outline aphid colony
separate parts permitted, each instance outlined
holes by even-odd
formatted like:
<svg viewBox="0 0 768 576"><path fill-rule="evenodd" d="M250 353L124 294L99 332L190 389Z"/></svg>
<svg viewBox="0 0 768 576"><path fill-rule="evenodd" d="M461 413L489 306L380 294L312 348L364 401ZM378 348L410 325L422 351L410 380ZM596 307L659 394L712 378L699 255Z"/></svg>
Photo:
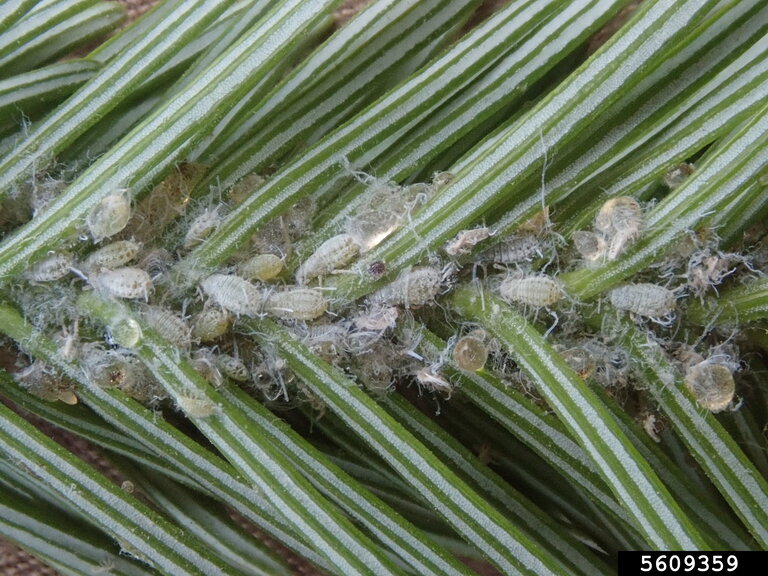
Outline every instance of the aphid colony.
<svg viewBox="0 0 768 576"><path fill-rule="evenodd" d="M534 388L518 370L513 356L482 328L460 324L439 351L423 346L423 322L450 328L450 311L439 308L440 297L457 283L477 281L535 323L542 308L556 320L546 333L576 376L612 391L619 400L638 393L630 354L608 330L593 335L581 320L579 307L557 275L562 240L553 233L546 210L508 235L482 224L459 232L427 263L393 273L382 260L357 266L356 261L398 227L407 224L411 214L452 180L448 173L438 173L431 183L402 186L365 177L368 188L334 233L301 258L292 258L295 243L306 242L314 207L312 199L301 200L275 220L265 223L252 238L251 250L225 268L203 275L195 293L175 294L168 271L176 260L203 244L222 223L229 208L200 200L173 234L174 252L152 244L163 235L142 234L142 243L130 236L131 202L125 190L106 195L90 210L85 222L92 247L52 253L32 264L24 274L30 294L18 300L35 324L54 333L66 358L79 364L95 385L117 387L148 405L162 401L166 393L132 351L143 341L142 325L171 344L210 385L243 384L268 400L282 403L315 398L287 368L277 349L257 346L246 334L265 316L277 319L315 354L338 367L376 394L383 394L398 383L409 381L423 391L451 394L458 373L488 372L534 395ZM607 291L599 302L642 326L659 341L679 370L679 383L692 393L702 408L716 412L734 406L737 354L708 353L705 342L682 360L679 346L669 344L676 313L689 293L701 297L737 270L750 267L745 256L717 251L716 242L692 240L692 246L656 267L656 281L650 273ZM597 211L592 230L573 233L572 245L589 267L619 258L643 233L643 210L635 198L619 197L608 199ZM77 288L97 291L102 297L129 300L135 317L115 318L101 335L98 327L85 324L85 340L77 339ZM360 274L376 279L391 273L390 281L357 303L333 303L333 293L323 287L326 276L339 273ZM29 390L47 399L76 402L76 391L42 363L33 362L17 376ZM192 392L177 399L177 407L192 417L206 418L218 409L208 398ZM34 301L37 290L57 295L61 303L56 319L38 317ZM641 422L655 439L664 419L647 410ZM61 337L60 326L75 325L71 334ZM670 187L680 178L670 174Z"/></svg>

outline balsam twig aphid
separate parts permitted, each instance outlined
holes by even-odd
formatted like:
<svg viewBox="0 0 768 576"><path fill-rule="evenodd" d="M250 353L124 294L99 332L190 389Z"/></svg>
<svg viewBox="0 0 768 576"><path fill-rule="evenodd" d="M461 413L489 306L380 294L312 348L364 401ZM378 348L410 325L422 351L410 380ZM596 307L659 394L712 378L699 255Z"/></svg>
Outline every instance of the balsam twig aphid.
<svg viewBox="0 0 768 576"><path fill-rule="evenodd" d="M731 371L724 365L705 360L689 368L686 372L684 381L687 387L694 395L698 403L704 408L715 413L725 410L732 402L735 392L735 383Z"/></svg>
<svg viewBox="0 0 768 576"><path fill-rule="evenodd" d="M312 320L324 314L328 307L328 303L320 291L314 289L296 288L270 294L264 306L265 313L281 318L300 320Z"/></svg>
<svg viewBox="0 0 768 576"><path fill-rule="evenodd" d="M64 253L53 253L31 265L24 273L23 277L33 282L48 282L60 279L67 275L72 269L74 262L71 255Z"/></svg>
<svg viewBox="0 0 768 576"><path fill-rule="evenodd" d="M266 253L268 254L259 254L252 257L239 264L237 268L237 272L239 276L247 280L253 280L266 281L271 280L278 276L283 268L283 259L274 254Z"/></svg>
<svg viewBox="0 0 768 576"><path fill-rule="evenodd" d="M477 371L483 368L488 358L488 349L484 342L482 331L475 331L457 340L453 349L452 357L457 366L463 370L472 371Z"/></svg>
<svg viewBox="0 0 768 576"><path fill-rule="evenodd" d="M216 356L216 365L223 375L237 382L246 382L250 380L250 373L244 363L239 359L227 354L220 354Z"/></svg>
<svg viewBox="0 0 768 576"><path fill-rule="evenodd" d="M431 303L440 292L443 276L440 270L432 267L421 267L408 270L399 276L395 281L375 292L370 297L371 302L378 305L397 306L402 306L406 308L416 308Z"/></svg>
<svg viewBox="0 0 768 576"><path fill-rule="evenodd" d="M149 326L152 328L161 336L176 347L187 350L191 345L191 329L184 320L173 311L157 306L147 306L144 311L144 315Z"/></svg>
<svg viewBox="0 0 768 576"><path fill-rule="evenodd" d="M676 298L674 292L666 288L648 283L639 283L617 287L610 291L609 296L611 304L617 309L627 311L637 315L654 319L660 319L672 314L676 307Z"/></svg>
<svg viewBox="0 0 768 576"><path fill-rule="evenodd" d="M98 242L105 238L111 237L124 229L130 219L131 213L130 198L124 193L112 194L105 197L91 209L86 218L86 222L94 242Z"/></svg>
<svg viewBox="0 0 768 576"><path fill-rule="evenodd" d="M201 288L214 302L223 308L237 315L256 316L260 314L264 299L260 290L248 281L236 276L230 275L214 274L202 281Z"/></svg>
<svg viewBox="0 0 768 576"><path fill-rule="evenodd" d="M97 272L103 268L110 269L121 267L128 263L136 257L141 249L141 245L135 242L128 240L120 240L106 245L89 254L81 266L86 273Z"/></svg>
<svg viewBox="0 0 768 576"><path fill-rule="evenodd" d="M504 300L520 303L537 308L549 306L558 302L565 296L562 286L557 280L543 275L535 275L518 278L507 278L499 286L499 294Z"/></svg>
<svg viewBox="0 0 768 576"><path fill-rule="evenodd" d="M514 235L503 239L497 244L481 252L475 260L479 264L484 264L490 262L500 264L512 264L530 261L536 256L542 256L541 244L538 238L531 234L525 234L523 235Z"/></svg>
<svg viewBox="0 0 768 576"><path fill-rule="evenodd" d="M219 207L212 208L207 208L192 221L186 233L183 245L184 249L189 250L200 244L218 228L221 224L222 219L218 212Z"/></svg>
<svg viewBox="0 0 768 576"><path fill-rule="evenodd" d="M192 320L192 336L198 339L202 342L212 342L227 333L232 321L232 316L229 311L217 306L212 306L206 308L202 311L194 316Z"/></svg>
<svg viewBox="0 0 768 576"><path fill-rule="evenodd" d="M301 264L296 273L296 281L298 285L303 285L313 278L329 273L350 263L360 252L360 247L350 234L340 234L325 241Z"/></svg>
<svg viewBox="0 0 768 576"><path fill-rule="evenodd" d="M89 278L89 282L96 290L114 297L130 299L136 299L140 298L147 301L153 286L151 279L148 273L138 268L125 267L112 270L106 270L93 274Z"/></svg>

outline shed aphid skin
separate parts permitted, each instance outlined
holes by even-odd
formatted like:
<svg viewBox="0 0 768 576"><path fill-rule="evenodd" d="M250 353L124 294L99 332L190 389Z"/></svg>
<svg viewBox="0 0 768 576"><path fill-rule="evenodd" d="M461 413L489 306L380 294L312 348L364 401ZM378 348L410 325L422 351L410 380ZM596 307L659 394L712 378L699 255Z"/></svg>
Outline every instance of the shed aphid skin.
<svg viewBox="0 0 768 576"><path fill-rule="evenodd" d="M484 331L474 331L457 340L453 348L452 357L457 366L463 370L472 371L479 371L484 367L488 359L489 351L485 343Z"/></svg>
<svg viewBox="0 0 768 576"><path fill-rule="evenodd" d="M702 298L709 289L716 290L716 286L721 284L727 277L735 273L741 264L752 271L752 268L747 258L741 254L733 253L725 253L705 248L693 253L689 259L685 276L688 286L694 294Z"/></svg>
<svg viewBox="0 0 768 576"><path fill-rule="evenodd" d="M728 408L732 403L735 392L735 383L731 372L726 365L706 360L687 369L684 380L687 387L694 395L699 405L714 413L720 412Z"/></svg>
<svg viewBox="0 0 768 576"><path fill-rule="evenodd" d="M673 291L663 287L648 283L638 283L625 285L612 289L609 294L610 302L616 309L626 311L636 315L649 318L657 321L666 322L662 319L669 319L676 308L676 297Z"/></svg>
<svg viewBox="0 0 768 576"><path fill-rule="evenodd" d="M217 365L215 354L208 348L201 348L194 351L192 357L189 362L193 369L215 388L221 388L224 384L224 379L222 374Z"/></svg>
<svg viewBox="0 0 768 576"><path fill-rule="evenodd" d="M388 329L392 329L396 326L396 322L399 315L398 309L393 306L388 306L374 305L359 313L352 317L352 323L358 331L367 331L382 332Z"/></svg>
<svg viewBox="0 0 768 576"><path fill-rule="evenodd" d="M692 175L695 170L695 165L688 163L682 163L670 169L662 178L663 183L672 191L682 185L689 176Z"/></svg>
<svg viewBox="0 0 768 576"><path fill-rule="evenodd" d="M250 380L251 376L249 371L245 364L238 358L227 354L220 354L216 356L216 365L223 375L237 382L246 382Z"/></svg>
<svg viewBox="0 0 768 576"><path fill-rule="evenodd" d="M278 318L298 320L312 320L321 316L327 311L328 303L320 291L315 289L301 288L296 288L283 291L270 293L263 308L265 312Z"/></svg>
<svg viewBox="0 0 768 576"><path fill-rule="evenodd" d="M335 236L322 243L299 267L296 273L296 281L298 285L304 285L310 280L344 267L357 257L360 252L360 247L350 234L343 233Z"/></svg>
<svg viewBox="0 0 768 576"><path fill-rule="evenodd" d="M569 366L581 379L585 380L593 376L597 368L597 365L593 354L585 348L580 346L577 346L560 351L560 354Z"/></svg>
<svg viewBox="0 0 768 576"><path fill-rule="evenodd" d="M128 355L120 350L105 350L95 344L84 345L81 364L85 372L92 383L103 388L116 387L138 401L145 404L165 398L164 390L147 369L135 356Z"/></svg>
<svg viewBox="0 0 768 576"><path fill-rule="evenodd" d="M420 307L431 303L441 291L443 275L439 269L432 267L417 267L405 271L396 280L372 294L369 299L372 305L401 306L407 309Z"/></svg>
<svg viewBox="0 0 768 576"><path fill-rule="evenodd" d="M130 200L127 194L127 190L123 190L121 193L117 193L106 196L97 204L91 209L86 218L86 223L94 242L100 242L103 238L108 238L118 233L126 227L131 215L131 207Z"/></svg>
<svg viewBox="0 0 768 576"><path fill-rule="evenodd" d="M498 289L500 295L504 300L521 303L536 308L546 307L557 303L565 297L565 293L560 283L551 277L543 275L534 275L522 277L513 277L505 279L500 285Z"/></svg>
<svg viewBox="0 0 768 576"><path fill-rule="evenodd" d="M188 350L191 346L191 329L185 321L173 311L157 306L148 306L144 308L143 313L148 325L167 341L175 346L184 350Z"/></svg>
<svg viewBox="0 0 768 576"><path fill-rule="evenodd" d="M215 303L227 310L237 315L243 315L253 317L261 314L264 298L260 290L248 281L233 275L213 274L201 282L202 291Z"/></svg>
<svg viewBox="0 0 768 576"><path fill-rule="evenodd" d="M233 320L230 312L218 306L210 306L192 317L192 336L199 341L204 343L211 342L216 340L228 332Z"/></svg>
<svg viewBox="0 0 768 576"><path fill-rule="evenodd" d="M133 260L138 255L141 250L140 244L130 240L119 240L106 245L89 254L82 264L83 271L87 273L97 272L103 269L112 269L121 267Z"/></svg>
<svg viewBox="0 0 768 576"><path fill-rule="evenodd" d="M203 242L209 236L221 225L222 219L218 212L220 207L219 205L214 208L208 207L191 222L184 239L183 246L184 250L190 250Z"/></svg>
<svg viewBox="0 0 768 576"><path fill-rule="evenodd" d="M104 270L91 275L89 279L90 284L98 291L111 296L119 298L132 299L141 299L148 301L149 294L153 288L152 280L147 272L138 268L125 267L112 270Z"/></svg>
<svg viewBox="0 0 768 576"><path fill-rule="evenodd" d="M264 282L274 279L282 272L284 265L284 260L275 254L267 253L256 255L240 263L237 268L237 274L241 277L247 280L256 280Z"/></svg>
<svg viewBox="0 0 768 576"><path fill-rule="evenodd" d="M605 256L608 260L615 260L630 245L640 237L643 220L642 209L637 201L633 197L623 196L610 199L603 204L598 213L595 220L595 230L602 235L606 245Z"/></svg>
<svg viewBox="0 0 768 576"><path fill-rule="evenodd" d="M69 254L65 253L50 253L49 255L33 264L24 272L23 277L32 282L49 282L58 280L66 276L72 269L74 265L73 257Z"/></svg>
<svg viewBox="0 0 768 576"><path fill-rule="evenodd" d="M601 258L607 252L606 240L600 235L590 231L579 230L572 233L572 238L575 248L584 259L590 262L594 262Z"/></svg>
<svg viewBox="0 0 768 576"><path fill-rule="evenodd" d="M445 251L448 255L453 256L465 255L470 253L475 245L491 236L495 233L486 227L460 231L457 236L446 244Z"/></svg>
<svg viewBox="0 0 768 576"><path fill-rule="evenodd" d="M445 379L443 375L429 367L425 367L418 370L415 375L418 384L420 388L424 388L430 392L442 391L450 393L452 391L452 387L449 381Z"/></svg>
<svg viewBox="0 0 768 576"><path fill-rule="evenodd" d="M67 404L72 405L77 404L78 400L74 392L74 384L62 378L52 369L39 360L34 360L31 365L14 375L18 383L28 392L47 401L61 401Z"/></svg>

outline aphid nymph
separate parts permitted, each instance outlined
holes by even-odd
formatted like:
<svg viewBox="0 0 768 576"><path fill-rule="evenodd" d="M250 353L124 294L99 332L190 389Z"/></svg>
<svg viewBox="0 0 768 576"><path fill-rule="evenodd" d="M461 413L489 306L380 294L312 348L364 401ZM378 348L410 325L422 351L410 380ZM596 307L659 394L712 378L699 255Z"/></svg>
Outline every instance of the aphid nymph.
<svg viewBox="0 0 768 576"><path fill-rule="evenodd" d="M639 283L620 286L610 291L609 296L611 304L617 309L627 311L640 316L657 319L666 317L673 313L676 307L676 298L674 292L666 288L648 283Z"/></svg>
<svg viewBox="0 0 768 576"><path fill-rule="evenodd" d="M313 278L329 273L346 265L354 259L360 252L360 247L350 234L345 233L332 237L321 244L299 267L296 273L296 281L298 285L303 285Z"/></svg>
<svg viewBox="0 0 768 576"><path fill-rule="evenodd" d="M130 299L140 299L148 300L149 294L153 287L151 279L148 273L138 268L125 267L112 270L106 270L93 274L89 278L90 284L97 290L114 297Z"/></svg>
<svg viewBox="0 0 768 576"><path fill-rule="evenodd" d="M324 314L328 307L328 303L319 290L300 288L296 288L278 292L274 292L269 295L264 307L267 313L281 318L299 320L312 320Z"/></svg>
<svg viewBox="0 0 768 576"><path fill-rule="evenodd" d="M130 219L131 211L130 200L124 190L120 192L112 194L106 196L97 204L91 209L86 218L86 222L94 242L98 242L105 238L111 237L124 229Z"/></svg>
<svg viewBox="0 0 768 576"><path fill-rule="evenodd" d="M256 316L260 314L264 299L260 290L248 281L233 275L213 274L201 282L201 288L214 302L223 308L237 315Z"/></svg>
<svg viewBox="0 0 768 576"><path fill-rule="evenodd" d="M513 277L505 279L499 286L499 294L504 300L520 303L537 308L553 305L565 297L565 293L560 283L551 277L543 275L534 275L522 277Z"/></svg>

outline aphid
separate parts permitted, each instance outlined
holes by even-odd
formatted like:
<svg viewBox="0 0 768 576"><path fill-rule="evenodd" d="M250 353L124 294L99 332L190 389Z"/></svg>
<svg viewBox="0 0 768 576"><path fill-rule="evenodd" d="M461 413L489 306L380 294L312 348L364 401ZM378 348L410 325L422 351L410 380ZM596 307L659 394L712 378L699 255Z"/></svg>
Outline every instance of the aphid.
<svg viewBox="0 0 768 576"><path fill-rule="evenodd" d="M284 263L282 259L274 254L266 253L268 254L258 254L241 263L237 268L237 272L239 276L247 280L252 280L267 281L273 279L279 275L283 268Z"/></svg>
<svg viewBox="0 0 768 576"><path fill-rule="evenodd" d="M52 253L41 260L36 262L23 273L24 278L33 282L48 282L57 280L62 278L68 274L72 268L74 263L72 256L65 253Z"/></svg>
<svg viewBox="0 0 768 576"><path fill-rule="evenodd" d="M665 185L672 191L682 185L689 176L692 175L695 170L695 165L688 163L681 163L668 171L663 177L662 179Z"/></svg>
<svg viewBox="0 0 768 576"><path fill-rule="evenodd" d="M227 354L220 354L216 356L216 365L224 376L238 382L246 382L250 380L250 373L244 363L239 359Z"/></svg>
<svg viewBox="0 0 768 576"><path fill-rule="evenodd" d="M506 278L499 287L499 294L503 299L535 307L542 307L554 304L562 299L565 295L561 284L554 279L543 275L536 275L519 278Z"/></svg>
<svg viewBox="0 0 768 576"><path fill-rule="evenodd" d="M112 319L108 328L111 341L120 346L126 348L134 348L140 343L143 334L140 325L133 318L127 317Z"/></svg>
<svg viewBox="0 0 768 576"><path fill-rule="evenodd" d="M735 383L731 371L724 365L706 360L691 367L686 372L684 380L687 387L693 394L700 405L704 408L715 413L725 410L732 402L735 392Z"/></svg>
<svg viewBox="0 0 768 576"><path fill-rule="evenodd" d="M141 245L135 242L128 240L120 240L106 245L88 255L82 266L85 272L99 271L101 268L111 269L123 266L135 258L141 250Z"/></svg>
<svg viewBox="0 0 768 576"><path fill-rule="evenodd" d="M585 380L590 377L595 373L597 366L593 354L582 347L578 346L561 351L561 355L570 368L576 372L579 377Z"/></svg>
<svg viewBox="0 0 768 576"><path fill-rule="evenodd" d="M179 395L176 399L177 406L189 417L198 418L207 418L214 414L218 408L214 402L205 396Z"/></svg>
<svg viewBox="0 0 768 576"><path fill-rule="evenodd" d="M447 244L445 250L448 255L453 256L469 254L475 245L493 235L493 233L487 226L473 229L460 231L456 237Z"/></svg>
<svg viewBox="0 0 768 576"><path fill-rule="evenodd" d="M541 256L540 242L533 234L525 234L523 235L515 235L505 238L497 244L478 254L475 262L482 263L491 262L501 264L511 264L530 261L536 256Z"/></svg>
<svg viewBox="0 0 768 576"><path fill-rule="evenodd" d="M478 371L482 369L487 361L488 357L488 349L482 338L472 332L457 341L453 349L453 359L459 368L469 371Z"/></svg>
<svg viewBox="0 0 768 576"><path fill-rule="evenodd" d="M418 267L406 271L398 277L395 281L373 293L370 297L371 303L389 306L402 306L406 308L415 308L423 306L433 301L436 296L440 293L443 276L438 269L431 267Z"/></svg>
<svg viewBox="0 0 768 576"><path fill-rule="evenodd" d="M189 250L200 244L220 226L222 220L218 212L219 207L212 208L207 208L193 220L185 236L183 245L184 249Z"/></svg>
<svg viewBox="0 0 768 576"><path fill-rule="evenodd" d="M161 336L176 347L183 349L189 349L191 345L191 329L184 320L175 313L170 310L157 306L147 306L144 311L144 315L148 325L156 331Z"/></svg>
<svg viewBox="0 0 768 576"><path fill-rule="evenodd" d="M173 262L174 258L168 250L161 248L154 248L146 253L139 262L139 267L147 271L154 280L166 272Z"/></svg>
<svg viewBox="0 0 768 576"><path fill-rule="evenodd" d="M345 233L332 237L321 244L299 267L296 273L296 281L298 285L303 285L313 278L329 273L346 265L354 259L360 252L360 247L350 234Z"/></svg>
<svg viewBox="0 0 768 576"><path fill-rule="evenodd" d="M120 298L132 299L141 298L146 301L153 286L151 279L148 273L138 268L123 267L112 270L105 270L91 275L89 279L90 284L97 290L112 296Z"/></svg>
<svg viewBox="0 0 768 576"><path fill-rule="evenodd" d="M264 306L266 312L280 318L299 320L312 320L324 314L328 307L328 303L320 291L312 289L296 288L270 294Z"/></svg>
<svg viewBox="0 0 768 576"><path fill-rule="evenodd" d="M648 283L639 283L617 287L610 291L609 296L611 304L617 309L627 311L637 315L652 318L662 318L671 314L676 309L676 300L674 292L666 288Z"/></svg>
<svg viewBox="0 0 768 576"><path fill-rule="evenodd" d="M130 494L132 494L135 490L135 486L133 482L129 480L124 480L121 484L121 490L122 490Z"/></svg>
<svg viewBox="0 0 768 576"><path fill-rule="evenodd" d="M122 193L108 195L92 208L86 218L86 222L94 242L98 242L105 238L111 237L124 229L130 218L131 212L130 199L126 194Z"/></svg>
<svg viewBox="0 0 768 576"><path fill-rule="evenodd" d="M202 342L210 342L215 340L227 333L232 323L232 315L226 310L217 306L212 306L205 309L193 317L192 322L192 336Z"/></svg>
<svg viewBox="0 0 768 576"><path fill-rule="evenodd" d="M264 299L262 294L258 288L249 282L237 276L231 275L213 274L201 282L201 288L214 302L223 308L237 315L256 316L260 314Z"/></svg>

